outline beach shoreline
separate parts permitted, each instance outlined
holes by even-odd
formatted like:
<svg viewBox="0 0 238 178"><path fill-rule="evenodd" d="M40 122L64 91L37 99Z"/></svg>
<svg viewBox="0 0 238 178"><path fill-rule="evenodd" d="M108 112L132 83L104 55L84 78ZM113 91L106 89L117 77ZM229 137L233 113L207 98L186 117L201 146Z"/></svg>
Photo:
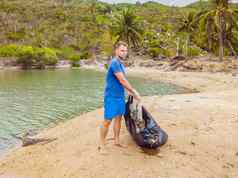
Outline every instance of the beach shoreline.
<svg viewBox="0 0 238 178"><path fill-rule="evenodd" d="M41 177L47 178L50 177L110 177L116 174L118 178L131 177L182 177L238 177L238 144L233 141L238 135L238 113L236 112L238 108L238 94L236 91L238 87L238 77L223 73L179 72L166 72L153 69L143 68L127 69L129 76L137 76L151 80L173 83L174 84L199 91L199 93L190 93L161 96L149 96L143 97L143 103L159 123L169 134L169 142L155 155L149 155L142 152L135 144L130 137L123 124L121 136L122 142L128 145L128 149L122 150L114 147L110 141L108 144L110 155L104 156L100 155L97 150L95 145L97 141L97 130L103 115L103 109L101 108L91 112L83 114L69 121L61 123L53 128L43 130L39 135L45 137L58 137L56 141L45 145L39 144L27 147L16 149L7 154L0 161L0 176L11 174L34 178ZM116 169L114 168L115 160L118 164Z"/></svg>

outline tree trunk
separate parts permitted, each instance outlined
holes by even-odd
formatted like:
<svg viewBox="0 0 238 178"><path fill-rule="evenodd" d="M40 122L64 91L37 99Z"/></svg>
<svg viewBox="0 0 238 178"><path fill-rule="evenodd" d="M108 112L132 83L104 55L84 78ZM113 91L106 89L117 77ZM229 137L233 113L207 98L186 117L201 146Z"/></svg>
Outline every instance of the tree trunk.
<svg viewBox="0 0 238 178"><path fill-rule="evenodd" d="M199 0L200 11L204 10L203 9L202 0Z"/></svg>
<svg viewBox="0 0 238 178"><path fill-rule="evenodd" d="M127 38L126 36L127 40L128 48L130 48L130 43L129 34L127 34Z"/></svg>
<svg viewBox="0 0 238 178"><path fill-rule="evenodd" d="M188 35L186 41L186 46L185 55L188 56L189 54L188 53L189 49L188 51L189 47L190 35Z"/></svg>
<svg viewBox="0 0 238 178"><path fill-rule="evenodd" d="M223 11L219 12L219 60L221 61L223 60L224 52L224 44L223 37L224 21L223 12L221 12Z"/></svg>
<svg viewBox="0 0 238 178"><path fill-rule="evenodd" d="M228 39L227 42L232 52L235 57L236 60L237 58L237 54L232 45L230 41Z"/></svg>
<svg viewBox="0 0 238 178"><path fill-rule="evenodd" d="M213 21L212 23L212 19L209 15L208 20L208 21L206 25L206 29L208 41L208 47L210 53L212 50L212 43L211 30L212 32L211 28Z"/></svg>
<svg viewBox="0 0 238 178"><path fill-rule="evenodd" d="M177 45L176 56L179 56L180 54L180 38L177 38Z"/></svg>

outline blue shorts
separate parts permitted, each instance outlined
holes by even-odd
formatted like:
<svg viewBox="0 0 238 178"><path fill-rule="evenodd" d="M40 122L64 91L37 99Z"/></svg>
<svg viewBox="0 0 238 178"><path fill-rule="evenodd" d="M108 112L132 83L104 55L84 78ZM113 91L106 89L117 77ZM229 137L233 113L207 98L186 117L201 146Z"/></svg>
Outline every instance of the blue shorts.
<svg viewBox="0 0 238 178"><path fill-rule="evenodd" d="M125 99L123 98L117 98L108 97L104 98L104 119L108 120L112 121L111 120L117 116L121 116L125 114Z"/></svg>

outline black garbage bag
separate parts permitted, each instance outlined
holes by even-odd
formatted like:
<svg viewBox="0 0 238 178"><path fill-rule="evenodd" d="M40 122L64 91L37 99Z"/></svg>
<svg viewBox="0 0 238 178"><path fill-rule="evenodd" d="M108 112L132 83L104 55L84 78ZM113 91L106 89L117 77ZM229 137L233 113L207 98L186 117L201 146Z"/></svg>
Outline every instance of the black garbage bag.
<svg viewBox="0 0 238 178"><path fill-rule="evenodd" d="M127 129L137 145L143 148L157 148L161 146L167 142L168 136L166 132L162 129L159 126L148 111L141 105L134 103L133 102L133 96L129 96L126 105L126 111L124 116Z"/></svg>

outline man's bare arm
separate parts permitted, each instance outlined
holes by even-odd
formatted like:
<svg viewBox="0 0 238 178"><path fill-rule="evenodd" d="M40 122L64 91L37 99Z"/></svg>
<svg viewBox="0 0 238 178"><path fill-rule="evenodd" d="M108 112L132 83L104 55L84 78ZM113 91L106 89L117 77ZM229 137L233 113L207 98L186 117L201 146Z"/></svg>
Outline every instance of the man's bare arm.
<svg viewBox="0 0 238 178"><path fill-rule="evenodd" d="M118 80L123 86L125 88L130 92L133 93L133 89L129 82L127 80L124 76L122 72L118 72L116 73L115 74L115 75Z"/></svg>
<svg viewBox="0 0 238 178"><path fill-rule="evenodd" d="M140 100L140 96L139 95L135 90L124 76L122 72L119 72L115 73L115 75L116 77L123 86L125 88L131 93L134 95L136 95L138 100Z"/></svg>

